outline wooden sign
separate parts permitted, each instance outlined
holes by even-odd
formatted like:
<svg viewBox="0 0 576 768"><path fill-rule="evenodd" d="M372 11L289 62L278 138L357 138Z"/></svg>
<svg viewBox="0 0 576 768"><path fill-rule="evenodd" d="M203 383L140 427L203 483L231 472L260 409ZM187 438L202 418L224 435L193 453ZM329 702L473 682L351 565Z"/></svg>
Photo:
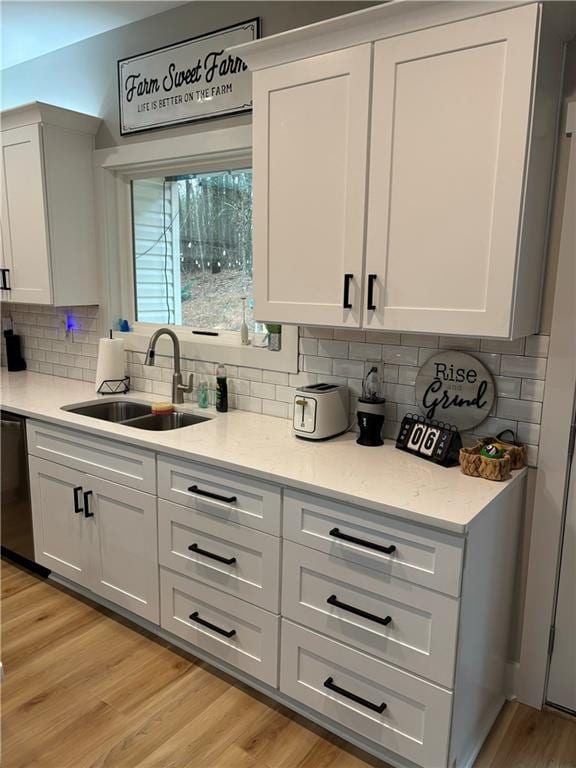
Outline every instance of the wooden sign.
<svg viewBox="0 0 576 768"><path fill-rule="evenodd" d="M241 58L226 53L227 48L254 40L260 36L260 19L253 19L236 25L119 61L118 68L120 115L120 131L122 135L176 125L204 119L252 110L252 80L251 73Z"/></svg>
<svg viewBox="0 0 576 768"><path fill-rule="evenodd" d="M483 363L471 355L461 352L446 350L433 355L420 369L416 379L416 402L426 418L450 424L461 430L467 430L481 423L488 417L495 399L495 385L490 373Z"/></svg>

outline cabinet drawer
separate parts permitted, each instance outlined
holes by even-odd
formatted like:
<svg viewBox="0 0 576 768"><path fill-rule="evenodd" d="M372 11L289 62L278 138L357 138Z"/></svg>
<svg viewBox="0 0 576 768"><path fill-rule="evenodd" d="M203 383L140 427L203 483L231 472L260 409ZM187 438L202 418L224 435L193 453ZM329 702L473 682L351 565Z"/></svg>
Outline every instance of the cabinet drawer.
<svg viewBox="0 0 576 768"><path fill-rule="evenodd" d="M287 490L284 496L284 537L295 542L420 585L452 595L459 595L464 539L441 532L428 530L384 515L295 491Z"/></svg>
<svg viewBox="0 0 576 768"><path fill-rule="evenodd" d="M160 571L161 597L161 626L188 642L274 687L278 685L278 673L279 617L273 614L196 581L172 572L162 567ZM196 622L189 617L196 613ZM198 619L209 624L200 623Z"/></svg>
<svg viewBox="0 0 576 768"><path fill-rule="evenodd" d="M365 654L286 621L282 620L282 659L280 689L284 693L334 721L387 749L423 766L444 767L447 763L452 701L451 693L399 670ZM384 704L384 711L377 711Z"/></svg>
<svg viewBox="0 0 576 768"><path fill-rule="evenodd" d="M278 614L279 608L280 540L276 537L231 523L207 513L160 500L159 505L159 558L162 565ZM191 551L190 546L195 546L195 550Z"/></svg>
<svg viewBox="0 0 576 768"><path fill-rule="evenodd" d="M281 497L280 488L272 484L250 478L223 470L171 457L160 457L158 459L158 495L163 498L233 522L278 536L280 532L280 519Z"/></svg>
<svg viewBox="0 0 576 768"><path fill-rule="evenodd" d="M453 684L455 662L459 600L431 591L394 577L387 579L374 570L285 541L283 553L283 578L282 615L323 633L329 637L349 644L448 687Z"/></svg>
<svg viewBox="0 0 576 768"><path fill-rule="evenodd" d="M156 489L155 456L152 452L106 438L101 438L82 432L34 421L28 421L27 428L28 450L30 454L61 464L122 485L155 494Z"/></svg>

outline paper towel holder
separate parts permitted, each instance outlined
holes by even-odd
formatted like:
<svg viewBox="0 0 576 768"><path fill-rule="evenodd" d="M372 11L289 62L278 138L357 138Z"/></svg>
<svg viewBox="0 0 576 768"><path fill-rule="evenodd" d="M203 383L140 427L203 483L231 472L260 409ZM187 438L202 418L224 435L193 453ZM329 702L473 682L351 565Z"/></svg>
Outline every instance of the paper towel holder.
<svg viewBox="0 0 576 768"><path fill-rule="evenodd" d="M115 379L103 380L97 390L97 393L105 395L112 394L127 394L130 390L130 376L126 376L121 379Z"/></svg>

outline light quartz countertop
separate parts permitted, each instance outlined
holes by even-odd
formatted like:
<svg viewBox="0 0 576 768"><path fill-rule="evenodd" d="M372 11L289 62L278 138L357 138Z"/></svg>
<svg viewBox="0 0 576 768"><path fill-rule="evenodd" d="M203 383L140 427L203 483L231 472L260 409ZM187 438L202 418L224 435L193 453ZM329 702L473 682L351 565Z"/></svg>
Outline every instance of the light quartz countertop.
<svg viewBox="0 0 576 768"><path fill-rule="evenodd" d="M233 470L294 488L331 497L337 500L458 534L465 533L468 526L485 507L524 475L525 470L514 472L511 480L501 483L463 476L458 467L447 469L397 450L392 443L376 448L358 446L352 432L324 442L303 441L291 434L291 421L235 410L222 415L211 409L200 411L190 405L178 406L178 410L198 412L213 418L206 422L172 431L147 431L78 415L62 410L62 406L92 401L102 396L96 395L92 384L30 372L8 373L3 370L1 380L1 406L11 412L146 448L164 454L169 454ZM133 392L128 395L105 396L109 399L124 398L145 402L164 400L161 396Z"/></svg>

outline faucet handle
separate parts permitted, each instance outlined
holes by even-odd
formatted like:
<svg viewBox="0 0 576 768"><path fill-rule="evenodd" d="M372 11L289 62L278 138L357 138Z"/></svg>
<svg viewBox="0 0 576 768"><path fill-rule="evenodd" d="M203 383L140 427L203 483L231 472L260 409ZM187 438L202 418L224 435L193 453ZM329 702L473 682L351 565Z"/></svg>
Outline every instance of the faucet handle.
<svg viewBox="0 0 576 768"><path fill-rule="evenodd" d="M193 374L191 373L190 372L188 380L188 384L179 384L177 385L178 389L184 393L191 393L193 390Z"/></svg>

